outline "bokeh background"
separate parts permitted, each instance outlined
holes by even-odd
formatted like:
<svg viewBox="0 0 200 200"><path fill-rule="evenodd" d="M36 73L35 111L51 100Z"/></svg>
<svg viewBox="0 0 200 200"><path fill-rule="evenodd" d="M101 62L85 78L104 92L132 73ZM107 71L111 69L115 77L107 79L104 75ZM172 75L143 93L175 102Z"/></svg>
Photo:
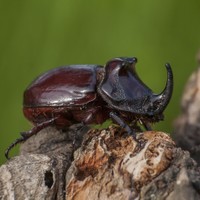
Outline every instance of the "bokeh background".
<svg viewBox="0 0 200 200"><path fill-rule="evenodd" d="M70 64L100 64L104 65L106 61L113 57L122 56L136 56L139 61L137 65L137 70L142 80L155 92L160 92L164 87L166 80L166 71L164 65L166 62L170 62L173 68L175 81L175 86L172 100L165 112L165 121L155 125L154 129L172 133L172 124L180 110L180 99L185 83L192 71L196 69L195 55L200 45L200 28L199 24L200 16L200 1L196 0L186 1L188 0L176 1L172 0L164 1L157 0L149 1L123 0L125 1L115 0L88 1L78 0L74 1L66 0L0 0L0 111L0 163L5 162L4 155L4 150L13 140L19 136L19 132L30 129L31 125L24 117L22 111L22 103L23 91L34 78L43 72L55 67ZM17 153L18 148L15 148L12 155Z"/></svg>

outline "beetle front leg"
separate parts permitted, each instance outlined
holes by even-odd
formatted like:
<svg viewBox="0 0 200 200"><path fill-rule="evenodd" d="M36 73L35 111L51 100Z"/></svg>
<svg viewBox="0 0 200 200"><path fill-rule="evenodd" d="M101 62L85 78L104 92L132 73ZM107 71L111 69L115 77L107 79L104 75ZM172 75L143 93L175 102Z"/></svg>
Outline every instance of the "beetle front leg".
<svg viewBox="0 0 200 200"><path fill-rule="evenodd" d="M52 119L51 119L45 122L39 124L34 127L30 130L29 131L20 133L22 137L21 137L17 139L6 149L5 154L5 156L8 160L9 158L9 153L12 148L18 144L23 142L25 141L33 135L37 134L39 131L53 124L55 120L55 118L54 118Z"/></svg>
<svg viewBox="0 0 200 200"><path fill-rule="evenodd" d="M144 126L147 131L152 131L152 129L150 123L143 123Z"/></svg>
<svg viewBox="0 0 200 200"><path fill-rule="evenodd" d="M152 131L152 129L150 123L146 122L145 123L142 119L140 122L141 122L141 126L142 124L147 131Z"/></svg>
<svg viewBox="0 0 200 200"><path fill-rule="evenodd" d="M131 127L127 125L116 113L112 112L109 113L111 114L109 114L112 120L113 120L118 123L121 127L125 129L130 136L131 134L136 141L136 133L130 128Z"/></svg>

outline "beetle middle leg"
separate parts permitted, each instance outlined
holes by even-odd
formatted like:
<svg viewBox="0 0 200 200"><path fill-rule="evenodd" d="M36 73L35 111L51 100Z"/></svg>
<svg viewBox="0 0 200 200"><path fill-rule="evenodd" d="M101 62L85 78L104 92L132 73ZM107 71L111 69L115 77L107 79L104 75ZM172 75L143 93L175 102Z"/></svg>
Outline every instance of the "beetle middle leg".
<svg viewBox="0 0 200 200"><path fill-rule="evenodd" d="M72 127L72 130L70 126L70 128L73 132L73 138L72 143L73 151L75 151L77 147L76 146L77 140L81 140L81 142L84 134L82 133L85 133L89 130L87 126L82 122L79 124L78 123L74 129Z"/></svg>
<svg viewBox="0 0 200 200"><path fill-rule="evenodd" d="M109 113L111 114L109 114L112 119L116 122L123 128L127 131L128 134L133 136L133 137L137 142L136 137L136 133L130 128L131 127L127 125L116 113L112 112Z"/></svg>
<svg viewBox="0 0 200 200"><path fill-rule="evenodd" d="M25 141L32 136L36 134L41 130L53 124L55 120L55 118L49 120L36 125L37 126L35 126L30 130L29 131L20 133L22 137L21 137L17 139L6 149L5 154L5 156L8 160L9 158L9 153L12 148L18 144L23 142Z"/></svg>

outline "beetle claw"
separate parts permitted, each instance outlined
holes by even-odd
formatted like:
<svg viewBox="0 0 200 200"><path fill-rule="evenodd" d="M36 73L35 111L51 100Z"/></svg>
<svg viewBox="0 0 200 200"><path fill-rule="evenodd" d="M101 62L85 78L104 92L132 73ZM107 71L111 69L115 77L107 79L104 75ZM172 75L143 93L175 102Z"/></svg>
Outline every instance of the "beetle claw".
<svg viewBox="0 0 200 200"><path fill-rule="evenodd" d="M15 146L20 143L25 141L26 140L22 135L22 137L17 139L6 149L5 154L6 159L9 160L10 159L9 154L10 150Z"/></svg>
<svg viewBox="0 0 200 200"><path fill-rule="evenodd" d="M20 132L20 134L24 139L28 138L28 133L26 132Z"/></svg>

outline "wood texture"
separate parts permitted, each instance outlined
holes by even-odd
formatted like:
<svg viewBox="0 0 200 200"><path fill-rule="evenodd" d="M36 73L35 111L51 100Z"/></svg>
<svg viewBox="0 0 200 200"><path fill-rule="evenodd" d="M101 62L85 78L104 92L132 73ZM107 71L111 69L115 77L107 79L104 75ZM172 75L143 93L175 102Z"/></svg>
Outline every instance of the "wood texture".
<svg viewBox="0 0 200 200"><path fill-rule="evenodd" d="M174 143L169 136L161 132L146 132L138 134L138 143L130 136L127 135L124 131L114 127L110 127L109 129L100 131L96 130L91 130L87 135L81 147L75 152L75 159L67 173L66 199L70 200L75 199L80 200L105 199L125 199L136 198L139 194L140 189L147 184L162 172L169 167L169 165L173 157L173 153Z"/></svg>
<svg viewBox="0 0 200 200"><path fill-rule="evenodd" d="M17 156L6 162L6 164L1 166L0 171L0 199L11 200L25 199L29 200L31 199L35 200L36 199L40 200L45 199L56 199L60 200L65 198L65 174L71 163L73 158L73 153L81 144L82 139L83 135L87 132L88 128L81 125L72 125L69 129L65 130L58 130L53 127L49 127L44 129L21 145L21 149L20 156Z"/></svg>
<svg viewBox="0 0 200 200"><path fill-rule="evenodd" d="M174 124L174 132L173 136L178 146L185 150L188 150L191 154L191 155L200 165L200 110L200 66L190 77L185 87L181 103L181 114L176 120Z"/></svg>
<svg viewBox="0 0 200 200"><path fill-rule="evenodd" d="M122 129L118 127L112 126L104 130L91 130L87 133L87 126L80 129L80 125L71 127L68 131L59 131L52 127L43 130L35 136L31 138L21 146L21 155L13 158L0 168L0 199L12 200L13 199L49 199L86 200L94 199L113 200L117 198L120 200L139 199L159 199L176 200L183 199L199 199L200 183L200 172L196 163L191 159L189 154L176 147L172 139L166 133L153 131L140 133L136 136L140 142L139 147L135 140Z"/></svg>

